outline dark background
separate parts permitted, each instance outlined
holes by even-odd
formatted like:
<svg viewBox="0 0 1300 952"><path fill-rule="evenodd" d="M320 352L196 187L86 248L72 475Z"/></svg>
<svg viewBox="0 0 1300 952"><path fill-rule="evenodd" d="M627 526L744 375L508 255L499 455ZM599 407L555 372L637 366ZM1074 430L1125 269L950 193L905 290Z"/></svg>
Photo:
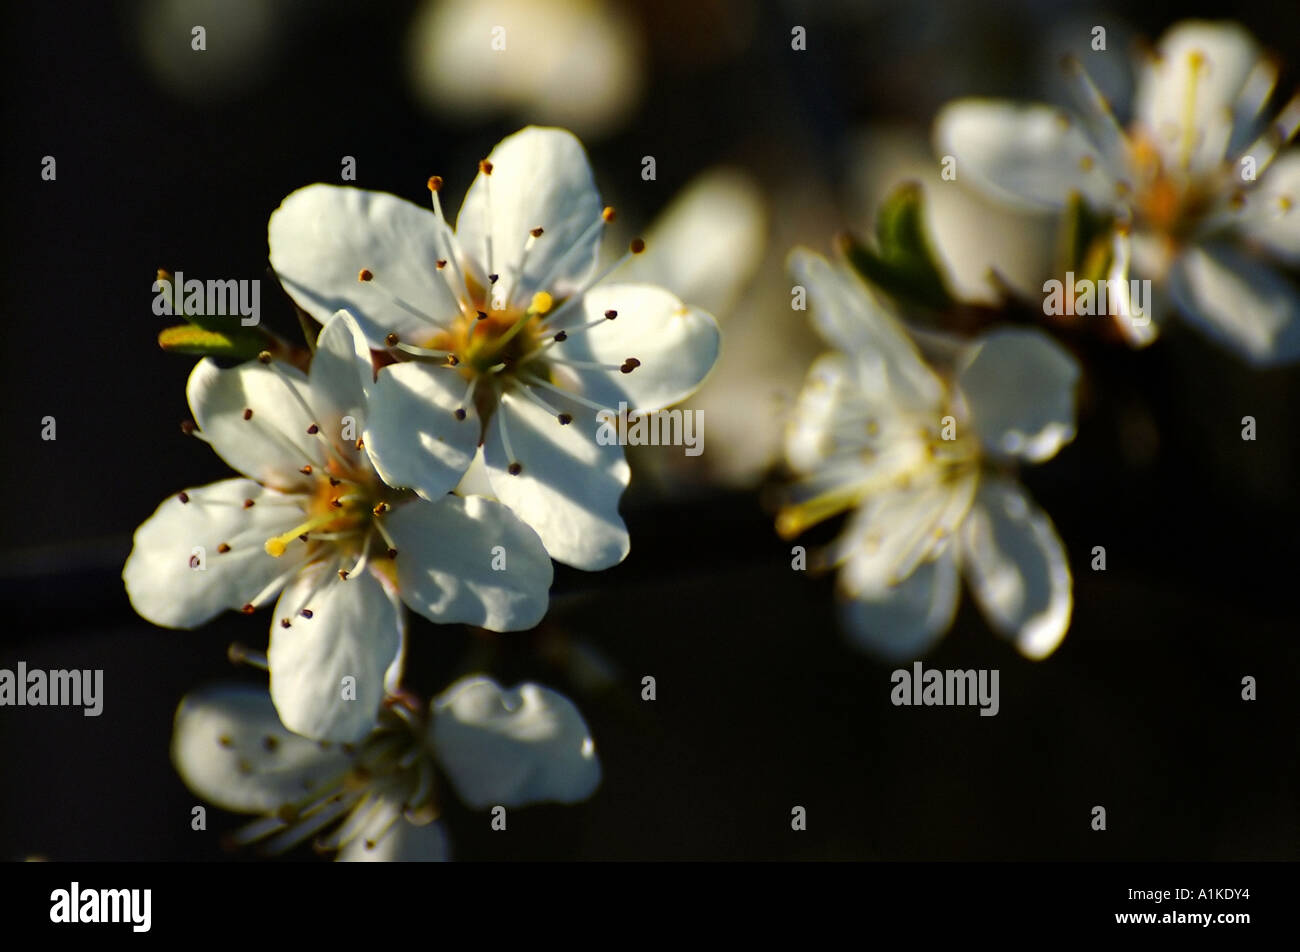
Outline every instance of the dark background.
<svg viewBox="0 0 1300 952"><path fill-rule="evenodd" d="M989 631L968 599L929 666L1001 669L1001 713L984 719L972 708L892 708L889 670L855 652L835 628L830 582L795 573L757 494L700 488L684 499L657 494L635 480L623 506L634 544L625 564L596 576L560 569L551 612L537 632L496 636L412 621L409 682L427 696L468 670L486 670L506 685L532 678L570 693L590 723L606 770L603 785L587 804L512 811L509 834L491 834L487 816L446 805L457 858L772 859L1296 859L1300 852L1295 601L1298 370L1255 372L1176 327L1148 352L1089 352L1079 439L1023 478L1068 544L1075 581L1075 621L1062 647L1047 662L1029 663ZM162 88L141 65L135 3L27 4L7 7L4 40L3 490L0 667L104 668L106 704L98 719L69 708L0 708L0 858L224 859L218 838L243 820L211 808L207 833L190 831L191 796L167 761L172 712L183 693L213 679L259 679L224 660L231 640L264 647L268 618L228 614L194 633L157 629L134 616L118 577L135 528L168 493L228 475L207 446L179 435L191 359L159 351L150 284L158 266L209 276L264 277L266 218L288 192L312 181L337 181L341 155L357 157L357 185L420 199L429 173L445 175L453 210L479 158L522 121L487 114L479 124L444 126L414 105L399 63L412 3L293 3L292 27L250 87L202 106ZM1119 19L1073 4L748 4L671 0L631 9L649 38L647 94L619 133L588 145L602 192L617 192L625 219L646 222L692 174L720 160L748 166L767 185L772 215L782 215L782 169L811 169L834 188L846 178L843 143L868 119L904 120L923 130L944 100L964 93L1040 97L1041 37L1070 12L1104 25ZM1183 15L1233 15L1289 62L1282 88L1296 87L1300 15L1291 1L1242 6L1126 4L1126 22L1152 38ZM263 283L263 321L290 333L293 313ZM808 26L808 52L790 51L791 25ZM640 181L641 155L657 155L658 181ZM1108 571L1089 570L1092 545L1107 547ZM1258 441L1240 441L1242 415L1258 419ZM808 808L807 832L790 831L792 806ZM41 156L57 157L57 182L40 180ZM640 701L640 678L657 678L658 701ZM1242 676L1258 678L1258 701L1240 700ZM1107 807L1108 831L1090 830L1092 806ZM58 440L39 439L44 415L57 418Z"/></svg>

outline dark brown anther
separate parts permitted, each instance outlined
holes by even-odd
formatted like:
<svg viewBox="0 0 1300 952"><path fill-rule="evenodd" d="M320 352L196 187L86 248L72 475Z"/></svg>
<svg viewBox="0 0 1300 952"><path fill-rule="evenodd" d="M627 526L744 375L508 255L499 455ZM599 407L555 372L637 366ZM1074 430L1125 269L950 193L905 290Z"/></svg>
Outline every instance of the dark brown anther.
<svg viewBox="0 0 1300 952"><path fill-rule="evenodd" d="M330 499L330 506L335 509L341 509L344 505L338 497Z"/></svg>
<svg viewBox="0 0 1300 952"><path fill-rule="evenodd" d="M251 508L255 505L255 501L252 499L245 499L243 502L243 508L247 509Z"/></svg>
<svg viewBox="0 0 1300 952"><path fill-rule="evenodd" d="M312 465L308 464L300 468L299 472L304 475L310 475L312 472Z"/></svg>
<svg viewBox="0 0 1300 952"><path fill-rule="evenodd" d="M522 471L523 467L521 463L516 461L509 464L508 469L508 474L515 476L519 475Z"/></svg>
<svg viewBox="0 0 1300 952"><path fill-rule="evenodd" d="M481 310L476 310L476 319L480 321L484 320L488 317L487 313Z"/></svg>
<svg viewBox="0 0 1300 952"><path fill-rule="evenodd" d="M269 365L273 359L271 352L264 350L257 355L258 362L264 365Z"/></svg>
<svg viewBox="0 0 1300 952"><path fill-rule="evenodd" d="M623 364L619 368L622 373L626 374L630 373L635 369L640 366L640 361L635 358L627 358Z"/></svg>
<svg viewBox="0 0 1300 952"><path fill-rule="evenodd" d="M306 432L310 435L316 435L319 431L319 426L315 423L311 423L308 428Z"/></svg>
<svg viewBox="0 0 1300 952"><path fill-rule="evenodd" d="M429 177L426 184L428 189L432 192L439 192L443 186L443 181L442 176L434 175Z"/></svg>
<svg viewBox="0 0 1300 952"><path fill-rule="evenodd" d="M251 420L253 414L253 410L247 407L243 412L243 419L246 421Z"/></svg>
<svg viewBox="0 0 1300 952"><path fill-rule="evenodd" d="M330 476L328 480L331 487L336 487L341 484L341 480L337 478Z"/></svg>
<svg viewBox="0 0 1300 952"><path fill-rule="evenodd" d="M272 735L266 735L263 740L263 746L266 751L273 752L279 747L279 739Z"/></svg>
<svg viewBox="0 0 1300 952"><path fill-rule="evenodd" d="M499 274L490 274L488 275L490 283L494 285L499 279Z"/></svg>
<svg viewBox="0 0 1300 952"><path fill-rule="evenodd" d="M341 581L348 580L349 574L347 570L339 569L337 572L338 576Z"/></svg>
<svg viewBox="0 0 1300 952"><path fill-rule="evenodd" d="M462 407L458 407L454 412L455 419L462 421L466 419L467 415L466 409Z"/></svg>
<svg viewBox="0 0 1300 952"><path fill-rule="evenodd" d="M560 413L557 419L561 425L567 425L571 423L573 419L572 415L568 413Z"/></svg>
<svg viewBox="0 0 1300 952"><path fill-rule="evenodd" d="M530 234L533 238L537 238L541 237L544 233L544 229L541 227L536 227L530 230Z"/></svg>
<svg viewBox="0 0 1300 952"><path fill-rule="evenodd" d="M245 603L240 609L242 613L247 614L252 614L255 610L255 606L251 603Z"/></svg>
<svg viewBox="0 0 1300 952"><path fill-rule="evenodd" d="M189 494L183 491L178 494L178 498L181 503L184 504L188 503L190 500Z"/></svg>
<svg viewBox="0 0 1300 952"><path fill-rule="evenodd" d="M304 543L309 541L308 534L305 533L298 536L299 540L304 542Z"/></svg>
<svg viewBox="0 0 1300 952"><path fill-rule="evenodd" d="M604 317L608 320L614 320L618 316L618 312L613 309L609 309L604 312Z"/></svg>
<svg viewBox="0 0 1300 952"><path fill-rule="evenodd" d="M436 269L440 270L444 269L447 265L447 260L443 259L438 259L436 262Z"/></svg>
<svg viewBox="0 0 1300 952"><path fill-rule="evenodd" d="M387 502L381 501L372 508L372 513L377 516L383 515L389 511L390 507Z"/></svg>
<svg viewBox="0 0 1300 952"><path fill-rule="evenodd" d="M479 161L479 171L486 175L491 175L493 170L493 164L486 159Z"/></svg>
<svg viewBox="0 0 1300 952"><path fill-rule="evenodd" d="M291 627L290 619L286 618L281 618L280 624L282 628L287 629Z"/></svg>
<svg viewBox="0 0 1300 952"><path fill-rule="evenodd" d="M388 347L392 347L399 343L399 336L395 333L388 333L385 338L385 342Z"/></svg>
<svg viewBox="0 0 1300 952"><path fill-rule="evenodd" d="M300 613L303 617L309 620L313 618L314 614L312 610L305 608L300 611Z"/></svg>
<svg viewBox="0 0 1300 952"><path fill-rule="evenodd" d="M361 282L369 282L373 280L373 272L368 269L362 268L358 274L358 280Z"/></svg>
<svg viewBox="0 0 1300 952"><path fill-rule="evenodd" d="M180 427L183 434L187 435L191 435L196 431L197 427L195 422L191 420L185 420L181 422Z"/></svg>
<svg viewBox="0 0 1300 952"><path fill-rule="evenodd" d="M389 547L386 551L387 558L391 559L395 559L398 554L398 549Z"/></svg>
<svg viewBox="0 0 1300 952"><path fill-rule="evenodd" d="M234 745L233 739L228 735L221 735L218 739L219 745L224 748L232 748Z"/></svg>
<svg viewBox="0 0 1300 952"><path fill-rule="evenodd" d="M553 339L557 342L562 342L567 340L567 332L561 330L555 334Z"/></svg>
<svg viewBox="0 0 1300 952"><path fill-rule="evenodd" d="M460 363L460 359L454 354L449 354L447 360L447 366L452 367L458 366Z"/></svg>
<svg viewBox="0 0 1300 952"><path fill-rule="evenodd" d="M229 544L223 542L218 545L217 549L218 553L224 554L230 552L231 548Z"/></svg>
<svg viewBox="0 0 1300 952"><path fill-rule="evenodd" d="M636 238L631 241L629 248L630 252L634 255L640 255L645 249L645 241L639 238Z"/></svg>
<svg viewBox="0 0 1300 952"><path fill-rule="evenodd" d="M355 447L358 451L364 449L364 442L362 438L358 438L355 443Z"/></svg>

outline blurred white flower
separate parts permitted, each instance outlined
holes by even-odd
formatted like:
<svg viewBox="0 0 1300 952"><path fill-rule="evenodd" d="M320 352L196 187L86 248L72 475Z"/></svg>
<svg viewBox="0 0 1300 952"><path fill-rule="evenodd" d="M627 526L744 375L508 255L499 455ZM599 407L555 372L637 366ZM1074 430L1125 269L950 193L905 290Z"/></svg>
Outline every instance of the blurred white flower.
<svg viewBox="0 0 1300 952"><path fill-rule="evenodd" d="M497 144L465 196L454 233L442 216L437 176L429 180L434 213L388 194L321 184L294 191L270 218L270 260L289 294L321 321L340 307L353 312L368 342L396 361L379 370L365 443L384 481L436 500L460 479L479 445L493 495L537 531L553 559L587 570L607 568L626 557L630 542L617 505L630 477L622 446L597 442L597 412L626 403L630 411L651 412L681 401L699 385L718 358L719 336L714 318L656 285L599 283L622 262L595 273L600 241L614 210L602 207L581 142L565 130L529 127ZM622 261L641 253L646 245L636 239Z"/></svg>
<svg viewBox="0 0 1300 952"><path fill-rule="evenodd" d="M1277 80L1277 69L1245 30L1236 24L1187 21L1172 26L1139 76L1129 129L1125 130L1078 60L1069 63L1086 112L1080 120L1048 106L976 100L957 101L944 109L936 120L935 137L939 153L956 155L958 178L1002 199L1030 207L1062 208L1073 193L1112 217L1109 280L1128 281L1131 276L1157 282L1186 319L1254 365L1274 365L1300 358L1300 290L1264 259L1271 257L1293 264L1300 262L1300 150L1281 151L1300 126L1300 97L1294 98L1273 117L1263 113ZM1120 327L1135 345L1152 340L1157 324L1134 318L1123 298L1114 310Z"/></svg>
<svg viewBox="0 0 1300 952"><path fill-rule="evenodd" d="M311 838L320 851L338 851L339 860L440 861L450 858L446 833L439 821L440 778L446 778L461 800L473 809L511 808L546 802L573 803L589 798L601 780L601 767L588 728L573 702L557 692L530 682L508 691L484 676L470 676L455 682L424 711L407 695L387 699L360 743L340 746L299 736L284 729L265 690L239 685L213 686L196 691L183 700L176 713L171 752L174 765L191 792L226 810L264 815L234 835L239 845L263 840L267 853L283 852Z"/></svg>
<svg viewBox="0 0 1300 952"><path fill-rule="evenodd" d="M414 92L429 108L460 120L483 120L504 112L534 121L570 127L589 138L604 134L626 121L640 99L643 87L643 42L638 28L616 6L597 0L426 0L416 13L408 35L408 68Z"/></svg>
<svg viewBox="0 0 1300 952"><path fill-rule="evenodd" d="M814 325L837 350L815 361L786 436L786 460L800 477L777 521L778 531L787 539L832 516L853 511L844 532L821 555L825 567L838 567L846 625L860 645L891 660L913 658L928 650L950 627L958 601L960 574L964 574L989 623L1031 658L1045 658L1058 646L1068 627L1072 606L1071 577L1064 548L1051 523L1005 471L1016 461L1042 462L1074 436L1074 387L1079 371L1074 359L1038 329L996 329L968 342L929 335L925 345L952 356L951 378L945 379L924 362L915 343L885 305L853 272L806 250L791 253L790 268L808 290Z"/></svg>
<svg viewBox="0 0 1300 952"><path fill-rule="evenodd" d="M169 628L194 628L226 609L255 610L280 592L272 622L269 653L272 696L283 722L295 732L322 739L353 740L367 731L373 710L400 674L405 622L401 603L436 622L474 624L500 631L533 627L546 611L553 568L536 534L495 501L442 494L431 502L383 484L358 441L372 407L367 392L373 373L369 351L350 315L340 313L322 329L308 375L277 363L250 362L224 371L207 358L194 367L187 392L200 434L227 463L246 476L186 490L168 499L138 530L122 575L133 606L146 620ZM341 686L344 677L354 678L355 699L344 699ZM493 557L497 545L507 553L504 566Z"/></svg>

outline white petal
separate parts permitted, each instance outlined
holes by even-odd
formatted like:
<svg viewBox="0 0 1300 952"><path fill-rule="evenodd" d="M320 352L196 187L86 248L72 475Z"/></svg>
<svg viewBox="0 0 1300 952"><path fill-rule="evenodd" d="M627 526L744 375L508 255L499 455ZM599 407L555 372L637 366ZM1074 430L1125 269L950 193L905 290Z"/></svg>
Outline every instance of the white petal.
<svg viewBox="0 0 1300 952"><path fill-rule="evenodd" d="M584 331L571 331L566 341L548 348L547 355L558 360L593 362L616 368L632 357L641 363L628 374L617 369L607 370L561 368L576 379L575 390L616 412L621 401L634 410L655 411L683 400L701 384L718 358L720 334L714 317L702 311L684 306L676 296L659 287L620 284L596 287L586 295L577 315L565 324L568 329L599 320L610 310L618 315Z"/></svg>
<svg viewBox="0 0 1300 952"><path fill-rule="evenodd" d="M1036 328L997 329L978 338L970 349L958 378L959 387L967 402L972 424L986 450L996 455L1013 456L1037 462L1048 459L1075 436L1075 387L1081 370L1073 357L1045 333Z"/></svg>
<svg viewBox="0 0 1300 952"><path fill-rule="evenodd" d="M265 553L264 540L284 532L301 520L302 511L291 498L245 479L230 479L185 491L189 501L182 504L178 494L170 497L135 532L133 548L122 574L132 606L145 620L169 628L194 628L226 609L239 609L294 564L291 558L277 560ZM223 543L232 546L225 554L217 550ZM254 500L254 507L244 508L244 500Z"/></svg>
<svg viewBox="0 0 1300 952"><path fill-rule="evenodd" d="M1300 289L1262 262L1228 246L1206 246L1189 248L1174 263L1170 278L1170 291L1181 314L1217 342L1235 352L1252 364L1263 367L1284 364L1300 358Z"/></svg>
<svg viewBox="0 0 1300 952"><path fill-rule="evenodd" d="M588 230L598 220L602 209L585 151L575 135L563 129L530 126L502 140L488 157L493 169L489 177L480 172L467 193L456 222L457 236L481 284L489 273L487 242L490 235L492 253L491 270L500 276L494 291L509 301L518 284L521 295L544 289L557 298L568 296L595 265L602 229ZM531 230L539 226L545 230L528 255L521 286L516 269ZM526 305L529 298L522 295L519 304Z"/></svg>
<svg viewBox="0 0 1300 952"><path fill-rule="evenodd" d="M336 859L340 862L446 862L450 860L450 847L444 826L437 822L416 826L404 820L398 820L386 834L369 848L365 836L356 836L343 847Z"/></svg>
<svg viewBox="0 0 1300 952"><path fill-rule="evenodd" d="M356 429L363 427L366 419L366 390L373 380L374 374L370 351L363 335L354 317L346 311L340 311L332 317L319 334L308 375L311 391L309 404L316 413L316 423L323 428L328 436L342 444L343 417L351 415Z"/></svg>
<svg viewBox="0 0 1300 952"><path fill-rule="evenodd" d="M323 562L303 572L283 591L275 609L268 652L271 696L285 726L295 732L319 740L356 741L373 728L393 662L400 655L405 622L399 599L369 571L340 581L331 562ZM312 612L311 619L300 614L303 608ZM353 678L350 688L344 684L344 677ZM286 618L290 627L281 626Z"/></svg>
<svg viewBox="0 0 1300 952"><path fill-rule="evenodd" d="M1214 124L1228 122L1250 73L1260 59L1260 49L1245 28L1227 21L1215 23L1189 20L1177 23L1164 34L1157 47L1158 60L1147 65L1139 79L1134 106L1136 120L1153 136L1167 166L1183 166L1184 148L1188 146L1186 167L1194 172L1215 167L1222 159L1228 136L1211 134ZM1194 56L1204 61L1194 69Z"/></svg>
<svg viewBox="0 0 1300 952"><path fill-rule="evenodd" d="M467 415L462 421L455 416L467 389L467 381L453 369L414 362L392 364L381 369L370 391L369 415L363 440L368 456L383 480L391 486L414 489L427 499L436 499L454 488L473 460L482 428L472 400L464 406Z"/></svg>
<svg viewBox="0 0 1300 952"><path fill-rule="evenodd" d="M240 685L214 685L192 692L183 699L176 712L171 747L171 759L186 786L195 794L221 808L237 812L271 813L281 805L303 799L318 785L346 769L350 758L337 748L325 750L316 742L289 732L281 724L266 690Z"/></svg>
<svg viewBox="0 0 1300 952"><path fill-rule="evenodd" d="M561 426L556 418L524 397L507 392L490 423L484 453L494 494L538 534L552 559L589 571L607 568L623 560L631 547L627 531L618 511L619 500L630 479L630 471L622 447L615 442L602 446L597 439L598 428L594 413L572 406L573 423ZM506 452L500 431L504 420L513 456ZM518 461L523 469L517 476L509 474L510 463ZM548 403L560 399L547 392Z"/></svg>
<svg viewBox="0 0 1300 952"><path fill-rule="evenodd" d="M435 502L414 501L398 507L384 519L399 553L396 563L402 599L414 610L436 622L471 624L497 631L528 629L537 624L546 613L553 568L539 537L502 504L485 498L445 495Z"/></svg>
<svg viewBox="0 0 1300 952"><path fill-rule="evenodd" d="M809 307L814 324L831 345L855 357L868 366L867 380L874 379L876 391L906 408L928 410L938 406L943 394L942 384L923 362L902 326L881 300L855 275L842 265L833 265L824 258L803 248L796 248L789 256L788 265L797 282L807 290Z"/></svg>
<svg viewBox="0 0 1300 952"><path fill-rule="evenodd" d="M989 623L1003 635L1014 639L1021 653L1033 659L1045 658L1057 648L1068 628L1072 610L1072 579L1064 547L1047 515L1033 503L1016 483L997 476L982 479L974 507L962 527L963 566L968 582Z"/></svg>
<svg viewBox="0 0 1300 952"><path fill-rule="evenodd" d="M1098 208L1110 208L1115 199L1115 184L1098 148L1083 132L1076 121L1050 106L968 98L946 105L936 118L934 135L937 153L956 158L956 181L973 186L1004 203L1023 209L1063 209L1071 193L1077 192Z"/></svg>
<svg viewBox="0 0 1300 952"><path fill-rule="evenodd" d="M580 712L568 698L548 688L529 682L507 691L489 678L478 676L461 679L435 700L431 733L434 750L462 800L474 809L496 806L514 807L543 802L573 803L589 798L601 780L601 769L592 738Z"/></svg>
<svg viewBox="0 0 1300 952"><path fill-rule="evenodd" d="M305 376L292 367L273 368L251 361L223 370L208 358L196 364L188 380L187 397L196 422L218 455L237 471L268 486L287 491L309 488L310 481L298 472L306 463L323 469L324 455L318 438L307 434L315 412L309 412L311 391Z"/></svg>
<svg viewBox="0 0 1300 952"><path fill-rule="evenodd" d="M288 294L322 324L341 308L352 312L370 344L381 348L388 332L419 343L436 332L429 320L415 315L398 300L429 318L443 322L459 312L447 284L436 269L436 262L455 253L446 245L450 230L440 228L431 209L421 207L391 194L317 183L291 193L271 216L268 228L271 264ZM357 280L361 269L369 269L375 277L369 283Z"/></svg>
<svg viewBox="0 0 1300 952"><path fill-rule="evenodd" d="M1279 155L1261 177L1255 189L1247 193L1247 215L1257 208L1259 217L1244 233L1267 248L1273 254L1292 266L1300 266L1300 148L1292 148Z"/></svg>
<svg viewBox="0 0 1300 952"><path fill-rule="evenodd" d="M720 316L731 309L759 265L766 240L766 211L761 190L751 177L735 169L717 168L701 174L691 181L656 219L645 237L647 249L618 270L619 283L661 285L692 305Z"/></svg>
<svg viewBox="0 0 1300 952"><path fill-rule="evenodd" d="M936 559L922 564L906 579L894 586L871 597L862 597L845 601L841 608L842 619L855 643L865 650L888 661L912 660L926 654L950 627L955 613L960 587L954 552L951 547Z"/></svg>
<svg viewBox="0 0 1300 952"><path fill-rule="evenodd" d="M845 560L839 578L840 589L852 598L872 601L890 598L894 588L925 563L948 547L948 541L958 530L970 507L976 481L971 475L950 483L937 468L920 474L908 488L882 490L870 496L851 520L843 536L835 541L830 550L836 561Z"/></svg>

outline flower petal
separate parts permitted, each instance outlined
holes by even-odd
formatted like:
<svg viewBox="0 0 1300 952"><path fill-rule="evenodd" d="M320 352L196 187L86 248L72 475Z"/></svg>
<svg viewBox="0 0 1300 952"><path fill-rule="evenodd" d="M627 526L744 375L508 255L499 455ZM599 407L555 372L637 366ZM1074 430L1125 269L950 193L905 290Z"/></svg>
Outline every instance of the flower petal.
<svg viewBox="0 0 1300 952"><path fill-rule="evenodd" d="M133 608L148 621L167 628L194 628L226 609L237 610L294 565L292 559L274 560L263 548L264 541L294 525L302 515L293 498L244 479L230 479L184 491L189 501L182 503L178 494L170 497L136 530L132 551L123 568L123 579ZM254 501L252 508L244 508L245 499ZM222 544L231 546L227 552L218 551Z"/></svg>
<svg viewBox="0 0 1300 952"><path fill-rule="evenodd" d="M548 358L598 363L617 368L631 357L640 362L629 374L616 370L562 368L561 380L567 375L576 380L575 390L616 412L621 401L633 410L655 411L681 401L699 387L718 359L720 336L715 319L705 312L687 307L669 291L648 285L611 285L598 287L587 293L578 315L569 323L574 328L597 320L602 322L584 331L571 331L566 341L548 347ZM611 311L618 315L615 319L600 320Z"/></svg>
<svg viewBox="0 0 1300 952"><path fill-rule="evenodd" d="M351 311L370 344L380 348L389 332L418 342L436 332L429 319L444 322L461 311L450 289L434 265L456 252L449 246L450 230L439 225L433 212L391 194L317 183L291 193L269 219L270 262L283 286L296 302L323 325L340 309ZM368 283L357 280L362 268L371 271L375 278ZM419 317L398 301L426 316Z"/></svg>
<svg viewBox="0 0 1300 952"><path fill-rule="evenodd" d="M396 563L401 596L409 607L435 622L471 624L497 631L521 630L536 626L547 610L553 567L539 537L501 503L475 496L463 498L448 494L433 502L416 501L397 507L384 519L399 553Z"/></svg>
<svg viewBox="0 0 1300 952"><path fill-rule="evenodd" d="M1247 193L1247 209L1259 209L1265 216L1262 221L1252 216L1254 224L1243 230L1244 234L1263 245L1273 254L1291 266L1300 266L1300 148L1292 148L1278 155L1260 178L1256 188Z"/></svg>
<svg viewBox="0 0 1300 952"><path fill-rule="evenodd" d="M494 494L539 535L552 559L589 571L607 568L625 559L631 544L618 510L619 500L631 477L621 445L598 443L596 416L584 408L573 406L573 423L561 426L554 417L522 396L506 392L490 424L483 452ZM513 456L507 452L501 435L504 422ZM523 467L516 476L508 471L515 461Z"/></svg>
<svg viewBox="0 0 1300 952"><path fill-rule="evenodd" d="M974 507L964 522L961 537L964 572L976 599L989 623L1003 635L1014 639L1021 653L1033 659L1044 659L1057 648L1068 628L1072 611L1072 579L1064 547L1047 515L1037 507L1014 481L999 477L984 477L978 490Z"/></svg>
<svg viewBox="0 0 1300 952"><path fill-rule="evenodd" d="M1300 289L1262 262L1234 248L1222 244L1189 248L1174 261L1170 277L1170 291L1181 313L1214 340L1257 367L1282 365L1300 358Z"/></svg>
<svg viewBox="0 0 1300 952"><path fill-rule="evenodd" d="M1037 104L1022 104L995 100L964 99L946 105L935 120L934 136L937 153L955 157L957 179L1008 205L1026 210L1063 208L1072 192L1077 192L1097 208L1110 208L1116 200L1115 184L1099 151L1073 119L1053 107Z"/></svg>
<svg viewBox="0 0 1300 952"><path fill-rule="evenodd" d="M308 375L311 394L310 405L317 415L316 423L326 430L327 435L345 445L351 441L342 440L343 418L351 415L358 430L364 425L366 418L366 391L374 376L370 350L354 317L346 311L341 311L332 316L319 334Z"/></svg>
<svg viewBox="0 0 1300 952"><path fill-rule="evenodd" d="M1234 107L1252 70L1261 59L1261 51L1251 35L1237 23L1184 20L1171 27L1160 39L1154 57L1139 78L1134 105L1134 117L1153 137L1167 166L1185 168L1194 173L1211 169L1222 162L1230 128L1214 135L1215 125L1231 124Z"/></svg>
<svg viewBox="0 0 1300 952"><path fill-rule="evenodd" d="M938 406L943 396L943 386L922 360L903 327L863 281L842 265L833 265L824 258L803 248L797 248L789 255L788 266L795 278L807 291L814 324L830 344L863 362L868 372L862 375L867 382L875 381L875 395L884 396L906 409L928 411Z"/></svg>
<svg viewBox="0 0 1300 952"><path fill-rule="evenodd" d="M311 391L306 377L294 368L277 365L274 369L254 361L223 370L208 358L197 363L188 380L187 395L196 422L216 453L238 472L268 486L287 491L307 489L309 482L298 470L307 463L319 469L324 467L324 456L319 439L306 433L315 415L310 409Z"/></svg>
<svg viewBox="0 0 1300 952"><path fill-rule="evenodd" d="M926 654L950 627L956 610L960 588L954 549L950 546L942 555L921 565L907 578L891 588L870 597L850 598L841 605L841 615L848 632L859 647L888 661L912 660Z"/></svg>
<svg viewBox="0 0 1300 952"><path fill-rule="evenodd" d="M969 349L958 377L958 384L967 402L972 425L986 450L996 455L1015 456L1037 463L1050 458L1075 435L1075 388L1081 370L1072 356L1038 328L997 329L978 338Z"/></svg>
<svg viewBox="0 0 1300 952"><path fill-rule="evenodd" d="M482 429L473 401L462 405L467 386L466 381L452 368L411 362L382 367L370 391L369 414L363 439L368 456L382 479L391 486L414 489L427 499L436 500L455 487L473 459ZM467 416L457 420L455 410L464 407Z"/></svg>
<svg viewBox="0 0 1300 952"><path fill-rule="evenodd" d="M595 266L603 228L590 228L599 220L602 209L586 154L579 140L568 130L530 126L503 139L487 158L492 167L490 176L480 171L468 191L457 219L456 234L472 271L483 286L490 271L500 274L493 291L507 302L517 296L519 305L527 306L530 293L544 289L558 299L570 295ZM545 230L528 255L521 283L517 270L530 230L539 227ZM491 266L488 262L488 237L491 241Z"/></svg>
<svg viewBox="0 0 1300 952"><path fill-rule="evenodd" d="M450 860L450 846L446 832L441 823L435 822L417 826L400 819L374 845L368 845L366 837L359 835L350 840L340 851L335 860L341 862L446 862Z"/></svg>
<svg viewBox="0 0 1300 952"><path fill-rule="evenodd" d="M507 691L487 677L475 676L459 680L433 702L432 746L461 799L472 808L481 809L497 805L513 807L542 802L574 803L589 798L601 780L601 769L592 738L580 712L568 698L548 688L529 682Z"/></svg>
<svg viewBox="0 0 1300 952"><path fill-rule="evenodd" d="M268 653L271 695L284 726L298 734L321 740L356 741L373 727L395 661L401 656L405 622L399 598L370 571L341 580L336 576L332 562L322 562L305 570L284 590L276 606ZM310 619L300 613L305 609L311 612ZM353 678L349 686L343 678Z"/></svg>
<svg viewBox="0 0 1300 952"><path fill-rule="evenodd" d="M182 780L193 793L223 809L248 813L273 813L278 807L309 795L313 788L347 768L350 758L337 748L326 750L314 741L292 734L281 725L267 690L241 685L211 685L188 694L176 710L170 756Z"/></svg>

